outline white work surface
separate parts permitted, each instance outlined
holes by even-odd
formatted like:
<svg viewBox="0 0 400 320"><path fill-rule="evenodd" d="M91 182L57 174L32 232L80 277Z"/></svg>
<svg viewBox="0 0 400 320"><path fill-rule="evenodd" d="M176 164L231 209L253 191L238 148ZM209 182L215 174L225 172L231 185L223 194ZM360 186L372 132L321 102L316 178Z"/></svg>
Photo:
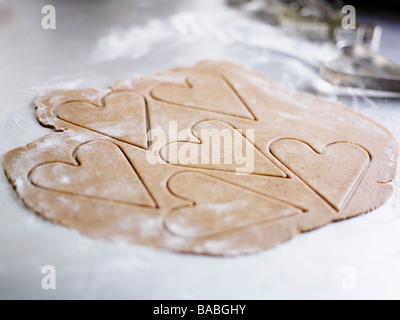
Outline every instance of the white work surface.
<svg viewBox="0 0 400 320"><path fill-rule="evenodd" d="M344 90L346 95L338 96L336 90L317 76L319 62L336 52L333 45L313 43L293 38L270 26L245 16L227 7L219 0L196 1L180 0L63 1L39 0L0 0L0 155L26 144L52 131L40 126L36 119L32 102L46 88L80 88L91 86L106 88L114 81L151 73L175 66L190 66L203 59L231 60L257 70L297 90L310 92L347 104L384 125L400 140L400 99L377 99L355 94L354 90ZM40 218L22 204L4 174L0 174L0 298L123 298L146 299L251 299L400 298L400 176L394 181L395 193L388 203L374 212L299 235L285 243L259 254L230 258L220 258L186 255L118 242L93 240L81 235L76 231L53 224ZM382 19L384 34L381 52L400 64L400 25ZM47 4L55 5L57 12L57 30L43 30L41 26L41 7ZM56 267L56 290L43 290L41 269L45 264Z"/></svg>

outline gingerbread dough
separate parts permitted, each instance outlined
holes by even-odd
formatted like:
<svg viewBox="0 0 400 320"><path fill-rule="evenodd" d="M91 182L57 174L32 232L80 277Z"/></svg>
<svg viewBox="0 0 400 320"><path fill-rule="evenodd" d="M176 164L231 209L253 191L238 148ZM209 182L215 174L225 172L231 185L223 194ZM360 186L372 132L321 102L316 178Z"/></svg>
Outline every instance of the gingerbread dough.
<svg viewBox="0 0 400 320"><path fill-rule="evenodd" d="M370 211L382 205L391 195L392 187L389 183L395 176L399 148L391 133L380 125L349 108L308 95L291 92L280 85L261 75L230 63L209 61L199 63L195 68L177 68L144 78L118 82L108 90L88 89L50 91L36 100L37 118L40 123L56 131L24 147L11 151L4 156L4 168L8 178L26 205L44 218L75 229L90 237L113 239L122 237L132 243L190 253L214 255L234 255L259 251L288 240L299 233ZM215 147L205 135L205 128L217 136L221 131L229 137L236 137L233 142L226 140ZM220 156L226 152L234 158L243 159L244 151L252 155L250 169L241 161L226 161ZM161 132L167 133L164 142L156 134ZM178 132L186 132L186 136L175 135L171 127ZM182 151L188 158L176 157ZM205 153L210 157L205 160L201 157Z"/></svg>

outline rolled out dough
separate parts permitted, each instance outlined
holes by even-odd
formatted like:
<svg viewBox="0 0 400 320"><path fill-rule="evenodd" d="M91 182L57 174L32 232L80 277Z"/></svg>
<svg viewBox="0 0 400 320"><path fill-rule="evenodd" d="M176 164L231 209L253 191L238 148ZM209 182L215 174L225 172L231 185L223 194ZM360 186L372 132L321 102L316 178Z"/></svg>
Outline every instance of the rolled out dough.
<svg viewBox="0 0 400 320"><path fill-rule="evenodd" d="M301 232L308 231L330 223L371 211L384 203L392 193L390 182L395 176L399 148L391 133L380 125L349 108L308 95L295 93L261 75L232 63L207 61L192 68L177 68L144 78L117 82L109 90L87 89L50 91L36 99L37 118L40 123L56 131L24 147L11 151L4 156L4 168L8 178L25 204L43 218L73 228L90 237L113 239L122 237L132 243L189 253L215 255L233 255L256 252L286 241ZM215 146L209 141L223 132L226 139Z"/></svg>

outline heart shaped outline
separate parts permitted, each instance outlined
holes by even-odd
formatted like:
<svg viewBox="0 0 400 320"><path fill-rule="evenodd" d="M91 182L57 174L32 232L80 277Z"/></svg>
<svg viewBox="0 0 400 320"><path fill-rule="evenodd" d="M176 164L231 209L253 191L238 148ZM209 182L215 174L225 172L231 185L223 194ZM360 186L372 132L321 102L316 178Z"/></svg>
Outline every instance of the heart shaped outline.
<svg viewBox="0 0 400 320"><path fill-rule="evenodd" d="M237 171L210 168L206 168L198 166L189 166L182 164L178 164L172 163L163 157L162 153L165 148L170 145L175 143L184 143L196 145L200 145L204 143L197 134L194 133L195 127L202 123L211 122L215 121L223 124L229 127L233 131L237 131L241 135L243 139L253 147L255 152L256 152L276 169L277 173L275 174L262 174L253 172L249 174L255 175L261 175L281 178L285 179L288 178L287 174L282 170L270 159L253 143L242 133L236 128L232 125L224 121L220 120L209 119L205 119L198 122L193 125L190 130L192 135L198 142L186 141L173 141L169 142L164 146L160 148L159 152L159 156L162 160L171 165L187 168L190 168L202 170L211 170L223 172L235 172ZM243 173L248 174L250 173Z"/></svg>
<svg viewBox="0 0 400 320"><path fill-rule="evenodd" d="M312 190L333 209L340 214L344 210L357 188L361 182L371 164L372 160L371 154L365 148L358 144L346 141L337 141L326 144L321 152L317 150L310 144L304 141L294 138L280 138L270 143L269 147L269 152L286 168L295 176L299 179ZM359 148L366 152L369 158L367 164L362 171L354 185L351 187L350 192L346 195L345 199L339 208L338 208L329 200L317 190L307 182L305 178L301 177L301 174L296 173L287 165L277 157L271 149L273 144L280 141L286 141L284 140L294 141L305 145L318 156L323 156L326 152L330 146L341 144L349 144Z"/></svg>
<svg viewBox="0 0 400 320"><path fill-rule="evenodd" d="M43 163L31 169L28 175L28 181L34 186L48 191L66 194L70 196L86 198L87 199L93 199L99 201L103 201L125 205L143 207L141 208L159 209L156 199L152 194L142 178L137 171L134 165L124 151L116 144L110 141L106 140L91 140L83 143L78 146L73 150L72 154L75 164L63 161L52 161ZM117 148L118 148L124 158L128 162L142 187L146 193L153 203L153 205L149 205L139 204L133 202L129 202L101 197L94 196L65 191L46 187L38 184L33 181L32 177L33 173L37 168L50 164L60 164L68 166L77 168L82 166L81 162L77 158L77 153L80 148L91 143L95 143L98 142L105 142L111 144Z"/></svg>
<svg viewBox="0 0 400 320"><path fill-rule="evenodd" d="M156 87L151 90L150 95L153 99L168 104L191 109L208 112L219 114L226 116L238 118L251 121L258 121L257 117L254 114L250 108L242 97L232 84L226 78L221 75L212 73L204 73L200 76L211 76L223 82L227 87L234 95L240 101L244 108L251 117L248 117L231 114L224 112L211 110L203 107L193 106L189 106L184 104L166 100L156 95L155 91L160 88L165 86L179 88L177 89L197 90L190 79L190 76L185 79L185 84L179 85L175 83L167 84L162 84Z"/></svg>
<svg viewBox="0 0 400 320"><path fill-rule="evenodd" d="M108 93L101 98L101 105L94 104L93 102L82 100L69 101L61 104L56 107L53 112L54 116L61 121L80 127L80 128L94 132L110 138L133 146L139 148L146 150L150 149L151 143L151 130L150 123L149 108L147 100L144 96L134 91L128 90L122 90L118 91L112 91ZM107 108L106 100L109 96L120 93L129 93L134 94L143 99L145 115L145 125L147 144L145 148L122 139L111 135L92 128L89 128L81 124L63 118L59 116L59 111L66 105L73 103L84 103L92 106L95 108L103 109Z"/></svg>
<svg viewBox="0 0 400 320"><path fill-rule="evenodd" d="M227 234L231 234L243 230L259 225L273 223L280 220L297 216L303 214L307 214L308 210L297 206L277 198L247 188L242 186L209 174L195 171L181 171L173 175L168 179L167 186L168 191L176 197L181 199L190 201L191 204L175 208L168 212L163 218L163 228L172 234L177 236L189 239L206 239ZM177 177L186 174L195 175L199 175L208 179L216 181L219 183L227 185L233 188L242 190L249 194L259 198L264 198L274 202L279 203L284 206L290 207L293 211L291 214L267 219L260 221L251 223L241 226L232 228L232 229L216 232L205 235L193 236L190 237L179 234L172 230L168 224L167 220L176 212L187 209L197 207L198 205L195 200L185 197L171 189L171 181ZM204 204L203 202L200 206L201 208Z"/></svg>

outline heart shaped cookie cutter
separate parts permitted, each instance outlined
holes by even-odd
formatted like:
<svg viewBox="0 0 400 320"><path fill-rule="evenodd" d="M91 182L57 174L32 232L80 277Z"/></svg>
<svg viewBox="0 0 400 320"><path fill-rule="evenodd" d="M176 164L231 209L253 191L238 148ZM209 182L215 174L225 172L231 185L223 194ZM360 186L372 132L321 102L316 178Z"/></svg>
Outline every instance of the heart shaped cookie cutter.
<svg viewBox="0 0 400 320"><path fill-rule="evenodd" d="M341 55L337 59L323 63L320 69L320 74L324 79L337 86L352 87L371 90L376 90L400 93L400 66L390 60L384 56L360 44L354 44L341 47Z"/></svg>
<svg viewBox="0 0 400 320"><path fill-rule="evenodd" d="M339 7L322 0L291 0L287 1L279 0L227 0L229 4L241 5L241 10L252 12L270 24L280 26L291 34L304 36L309 39L321 41L334 41L341 49L341 55L334 60L323 62L319 69L321 77L336 86L357 88L367 90L396 93L400 93L400 66L378 53L383 30L380 26L373 24L358 23L354 29L344 29L342 25L343 14Z"/></svg>

